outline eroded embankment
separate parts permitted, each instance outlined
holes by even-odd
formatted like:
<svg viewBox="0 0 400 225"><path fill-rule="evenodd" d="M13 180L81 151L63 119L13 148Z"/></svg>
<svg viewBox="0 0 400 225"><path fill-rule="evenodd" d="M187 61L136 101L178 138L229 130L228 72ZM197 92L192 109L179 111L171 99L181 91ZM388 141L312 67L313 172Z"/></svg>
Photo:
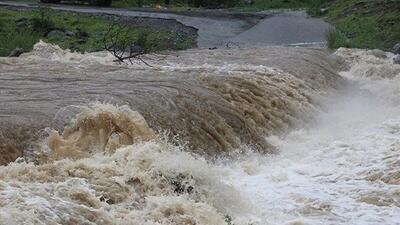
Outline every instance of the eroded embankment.
<svg viewBox="0 0 400 225"><path fill-rule="evenodd" d="M1 164L5 164L22 155L24 151L33 149L32 140L43 138L43 129L49 127L62 131L65 125L80 111L80 107L96 101L128 106L141 114L156 133L168 131L170 136L185 144L194 152L214 156L219 153L232 151L245 144L259 151L273 152L273 148L264 139L264 135L277 134L311 119L316 108L318 98L342 81L336 73L337 61L319 49L272 47L254 50L192 50L170 55L149 56L148 62L154 67L137 65L129 66L112 63L112 57L104 53L82 55L68 52L40 42L33 52L16 59L4 58L0 61L1 96L0 119L1 127L0 136L2 140L1 153Z"/></svg>

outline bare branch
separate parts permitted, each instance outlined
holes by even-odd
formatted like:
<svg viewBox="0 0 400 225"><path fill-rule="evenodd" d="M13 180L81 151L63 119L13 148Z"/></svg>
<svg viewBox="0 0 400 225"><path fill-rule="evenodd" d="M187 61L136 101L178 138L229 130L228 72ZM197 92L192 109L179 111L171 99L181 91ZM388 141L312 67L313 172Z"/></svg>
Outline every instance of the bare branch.
<svg viewBox="0 0 400 225"><path fill-rule="evenodd" d="M144 63L146 66L153 67L141 57L146 54L146 51L142 50L142 46L138 46L134 41L129 39L129 28L126 22L122 21L115 21L117 22L111 23L104 35L103 38L104 49L111 53L116 59L116 62L133 64L134 61L138 61ZM139 50L137 51L133 50L135 45Z"/></svg>

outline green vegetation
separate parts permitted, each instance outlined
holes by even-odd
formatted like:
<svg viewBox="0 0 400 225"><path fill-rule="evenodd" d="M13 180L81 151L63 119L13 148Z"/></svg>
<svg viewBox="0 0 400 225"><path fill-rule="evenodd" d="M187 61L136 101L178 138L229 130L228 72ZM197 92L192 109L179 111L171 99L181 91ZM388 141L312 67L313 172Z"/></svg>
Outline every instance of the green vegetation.
<svg viewBox="0 0 400 225"><path fill-rule="evenodd" d="M341 32L339 30L331 28L326 34L326 39L327 45L329 49L336 49L340 47L350 47L349 39Z"/></svg>
<svg viewBox="0 0 400 225"><path fill-rule="evenodd" d="M7 56L14 48L21 48L25 51L30 51L35 43L41 39L47 42L54 43L65 49L67 48L75 51L84 52L88 52L100 50L104 49L104 36L111 25L108 21L98 18L70 13L57 12L46 9L40 9L36 11L16 11L0 9L0 56ZM146 29L124 27L124 42L139 44L142 49L146 52L159 51L171 49L176 50L186 49L195 45L195 41L191 38L183 37L179 34L172 32L162 32Z"/></svg>
<svg viewBox="0 0 400 225"><path fill-rule="evenodd" d="M21 30L19 31L13 30L10 32L1 32L4 30L4 26L0 23L0 56L7 56L16 48L21 48L25 50L23 51L27 51L31 50L33 45L39 40L39 36L35 33L29 30Z"/></svg>
<svg viewBox="0 0 400 225"><path fill-rule="evenodd" d="M327 1L328 0L254 0L252 4L246 4L246 0L245 2L244 0L239 2L236 6L239 10L246 11L259 11L273 9L301 9L299 8L308 9L312 9L318 7Z"/></svg>
<svg viewBox="0 0 400 225"><path fill-rule="evenodd" d="M270 9L285 8L312 8L318 6L327 1L328 0L255 0L251 1L241 0L113 0L112 7L121 7L125 8L130 7L138 7L160 5L168 5L175 8L177 7L181 7L185 8L190 7L217 8L233 8L237 10L246 11L258 11Z"/></svg>
<svg viewBox="0 0 400 225"><path fill-rule="evenodd" d="M384 50L388 50L395 44L400 42L400 0L301 0L241 0L233 1L229 4L220 3L209 5L209 1L205 1L197 0L203 3L199 6L206 7L231 7L231 9L242 11L258 11L272 9L283 9L281 8L296 9L303 8L307 10L310 15L321 17L336 27L336 30L332 30L327 33L326 38L328 47L334 49L340 47L367 48L376 48ZM133 6L141 6L134 3L139 2L143 5L151 6L155 4L162 4L166 1L156 0L114 0L114 6L124 7ZM196 6L195 0L171 0L169 4L173 7L181 7Z"/></svg>
<svg viewBox="0 0 400 225"><path fill-rule="evenodd" d="M231 216L227 215L226 215L224 219L224 220L226 224L227 225L234 225L232 221L232 220Z"/></svg>
<svg viewBox="0 0 400 225"><path fill-rule="evenodd" d="M224 218L225 224L228 225L235 225L233 222L232 217L230 215L226 215ZM247 224L250 225L254 225L251 223Z"/></svg>
<svg viewBox="0 0 400 225"><path fill-rule="evenodd" d="M374 0L338 0L332 1L322 6L327 8L327 11L321 16L336 27L337 31L328 33L327 38L328 46L332 48L344 47L363 48L376 48L384 50L390 50L396 43L400 42L400 0L382 0L378 1Z"/></svg>
<svg viewBox="0 0 400 225"><path fill-rule="evenodd" d="M329 31L326 36L327 43L329 48L347 47L360 48L376 48L384 50L388 50L395 44L400 42L400 0L286 0L113 0L112 7L153 7L156 5L166 5L176 10L194 10L190 7L203 8L228 8L241 11L258 11L272 9L280 9L284 8L293 9L305 8L310 15L321 17L336 27L336 30ZM40 35L30 30L7 30L7 26L13 21L6 21L5 35L0 36L0 43L14 43L21 42L23 47L30 46ZM57 27L65 27L65 29L76 29L78 23L81 23L82 29L91 34L98 35L105 23L90 18L82 19L78 22L76 18L64 21L57 17L57 21L54 21ZM155 50L172 48L178 49L185 48L184 46L190 45L190 40L186 42L179 42L182 46L169 47L165 42L158 42L157 39L174 39L174 34L159 33L157 34L150 32L147 38L154 44L149 49ZM85 44L81 44L75 45L76 40L72 39L61 41L61 46L83 51L93 48L95 49L99 43L96 39L91 37ZM25 34L26 38L20 37L16 37L15 32ZM132 35L136 37L143 32L135 30ZM4 17L8 17L0 13L0 26ZM0 49L0 54L5 49ZM73 20L77 24L71 24ZM0 29L4 30L3 25ZM72 17L63 15L63 17ZM32 35L26 35L30 33L31 31Z"/></svg>
<svg viewBox="0 0 400 225"><path fill-rule="evenodd" d="M228 8L236 6L241 0L115 0L111 3L113 7L120 7L124 8L133 7L140 7L147 6L151 7L155 5L163 5L176 8L177 7L181 7L185 8L189 7L193 7L216 8Z"/></svg>
<svg viewBox="0 0 400 225"><path fill-rule="evenodd" d="M255 0L251 1L247 0L112 0L112 6L120 8L139 7L153 7L156 5L162 5L167 6L174 8L181 8L186 9L191 7L214 8L235 8L240 10L253 11L257 11L270 9L285 8L295 9L302 8L310 8L319 5L329 0ZM27 2L37 2L40 0L14 0L12 1Z"/></svg>

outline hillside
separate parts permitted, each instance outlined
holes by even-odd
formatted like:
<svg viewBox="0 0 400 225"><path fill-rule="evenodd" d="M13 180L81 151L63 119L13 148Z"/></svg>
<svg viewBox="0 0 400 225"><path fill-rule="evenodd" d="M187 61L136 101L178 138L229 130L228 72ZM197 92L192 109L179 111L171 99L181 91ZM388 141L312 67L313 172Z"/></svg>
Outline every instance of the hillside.
<svg viewBox="0 0 400 225"><path fill-rule="evenodd" d="M332 24L336 26L337 32L331 32L328 36L328 40L330 47L335 48L344 46L356 48L376 48L386 50L390 50L395 44L400 42L400 0L336 0L335 1L331 1L321 6L322 10L322 15L319 15Z"/></svg>

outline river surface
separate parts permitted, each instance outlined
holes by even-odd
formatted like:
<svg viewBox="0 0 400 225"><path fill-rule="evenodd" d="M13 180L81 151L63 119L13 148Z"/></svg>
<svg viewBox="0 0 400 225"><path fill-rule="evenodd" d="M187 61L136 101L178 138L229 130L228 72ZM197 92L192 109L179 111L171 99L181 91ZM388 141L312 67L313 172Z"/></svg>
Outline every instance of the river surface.
<svg viewBox="0 0 400 225"><path fill-rule="evenodd" d="M260 224L400 224L400 66L392 64L392 53L351 49L340 49L334 54L318 48L292 47L233 48L211 50L197 49L160 55L149 55L144 58L150 67L138 61L131 65L117 64L108 53L77 54L40 41L32 51L17 58L0 58L0 149L1 155L0 180L0 224L152 224L212 225L233 224L239 225Z"/></svg>

